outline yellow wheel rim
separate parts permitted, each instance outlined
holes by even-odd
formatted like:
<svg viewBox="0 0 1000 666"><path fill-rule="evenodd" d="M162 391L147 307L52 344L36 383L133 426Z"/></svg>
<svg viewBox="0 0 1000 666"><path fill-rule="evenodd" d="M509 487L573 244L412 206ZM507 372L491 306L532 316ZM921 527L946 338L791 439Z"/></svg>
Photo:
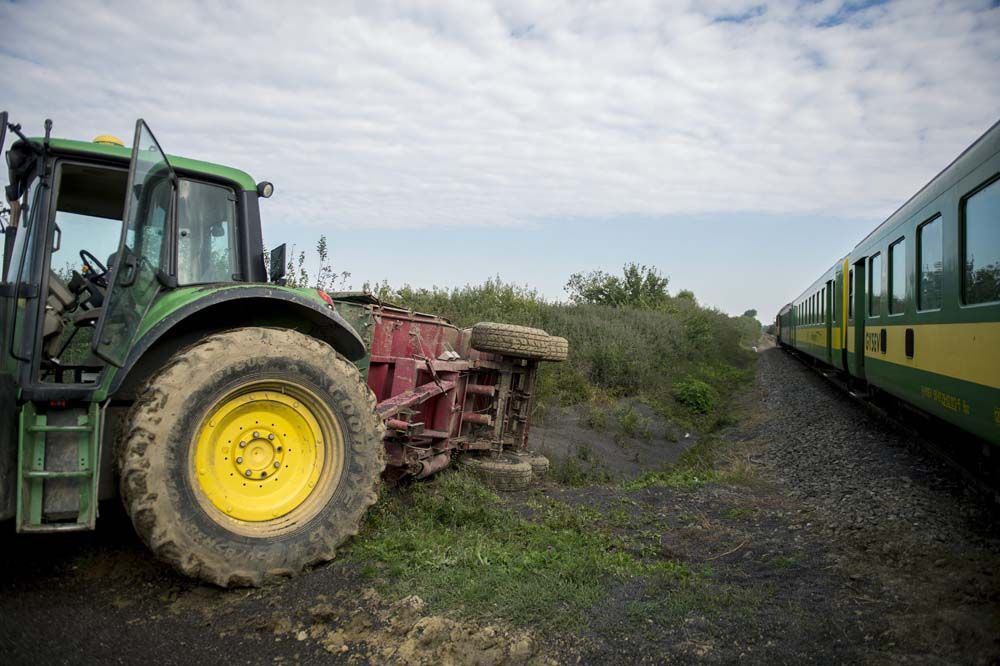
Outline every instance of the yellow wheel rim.
<svg viewBox="0 0 1000 666"><path fill-rule="evenodd" d="M234 531L254 536L268 535L293 529L314 516L326 503L339 482L344 460L344 437L338 421L331 409L313 393L296 384L278 380L272 380L243 386L221 398L207 413L196 433L191 462L196 496L204 509L217 521Z"/></svg>

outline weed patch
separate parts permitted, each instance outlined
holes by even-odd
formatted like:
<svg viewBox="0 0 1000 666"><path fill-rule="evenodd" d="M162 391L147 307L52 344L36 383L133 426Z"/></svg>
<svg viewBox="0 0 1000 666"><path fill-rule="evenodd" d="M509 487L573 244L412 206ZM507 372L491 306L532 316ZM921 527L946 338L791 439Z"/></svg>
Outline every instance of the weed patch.
<svg viewBox="0 0 1000 666"><path fill-rule="evenodd" d="M694 413L701 414L706 414L710 412L718 401L718 396L715 390L707 383L698 379L689 377L674 383L673 394L676 399Z"/></svg>
<svg viewBox="0 0 1000 666"><path fill-rule="evenodd" d="M572 457L560 462L552 462L548 474L549 479L564 486L576 487L607 483L611 481L611 477L608 472L592 467L585 467ZM588 446L580 446L577 450L577 459L586 462L591 460L592 453Z"/></svg>

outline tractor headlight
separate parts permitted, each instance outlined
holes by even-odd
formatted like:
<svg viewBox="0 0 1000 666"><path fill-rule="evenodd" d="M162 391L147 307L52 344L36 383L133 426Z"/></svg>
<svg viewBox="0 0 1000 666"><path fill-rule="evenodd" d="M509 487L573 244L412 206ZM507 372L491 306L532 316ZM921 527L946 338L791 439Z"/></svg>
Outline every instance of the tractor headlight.
<svg viewBox="0 0 1000 666"><path fill-rule="evenodd" d="M274 191L274 187L272 183L267 181L262 181L257 184L257 192L259 196L263 198L267 198L271 197Z"/></svg>

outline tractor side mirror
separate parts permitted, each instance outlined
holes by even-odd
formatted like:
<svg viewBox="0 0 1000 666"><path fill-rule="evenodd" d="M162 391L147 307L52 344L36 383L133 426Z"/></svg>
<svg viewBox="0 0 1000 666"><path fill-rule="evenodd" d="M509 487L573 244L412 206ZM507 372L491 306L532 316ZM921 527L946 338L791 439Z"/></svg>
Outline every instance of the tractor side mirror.
<svg viewBox="0 0 1000 666"><path fill-rule="evenodd" d="M271 282L283 285L285 284L286 266L286 244L283 243L271 250L270 257L269 278Z"/></svg>

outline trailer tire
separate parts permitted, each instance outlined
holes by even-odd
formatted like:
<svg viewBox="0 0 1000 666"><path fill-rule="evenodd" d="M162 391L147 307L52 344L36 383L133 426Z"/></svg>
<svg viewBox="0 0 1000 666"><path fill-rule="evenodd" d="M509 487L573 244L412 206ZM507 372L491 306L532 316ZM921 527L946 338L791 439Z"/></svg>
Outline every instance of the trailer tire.
<svg viewBox="0 0 1000 666"><path fill-rule="evenodd" d="M539 360L544 357L549 348L548 341L550 337L544 330L522 326L490 322L481 322L474 325L472 329L470 345L476 350L514 357Z"/></svg>
<svg viewBox="0 0 1000 666"><path fill-rule="evenodd" d="M459 460L459 466L477 477L486 485L494 489L502 491L518 491L528 489L532 482L532 466L511 453L506 452L498 456L491 456L475 457L469 454L462 456Z"/></svg>
<svg viewBox="0 0 1000 666"><path fill-rule="evenodd" d="M244 328L213 335L174 355L144 386L127 419L119 457L121 495L137 533L156 555L182 573L223 587L260 585L265 580L293 575L310 566L332 559L340 545L357 532L368 509L376 500L384 459L382 420L375 413L375 399L356 367L325 343L295 331L266 328Z"/></svg>
<svg viewBox="0 0 1000 666"><path fill-rule="evenodd" d="M537 453L526 451L519 451L512 454L523 462L527 462L531 467L533 481L541 481L546 477L550 468L550 460L545 456Z"/></svg>
<svg viewBox="0 0 1000 666"><path fill-rule="evenodd" d="M547 342L546 351L540 360L554 362L561 362L567 360L568 356L569 348L568 340L564 337L550 336Z"/></svg>

